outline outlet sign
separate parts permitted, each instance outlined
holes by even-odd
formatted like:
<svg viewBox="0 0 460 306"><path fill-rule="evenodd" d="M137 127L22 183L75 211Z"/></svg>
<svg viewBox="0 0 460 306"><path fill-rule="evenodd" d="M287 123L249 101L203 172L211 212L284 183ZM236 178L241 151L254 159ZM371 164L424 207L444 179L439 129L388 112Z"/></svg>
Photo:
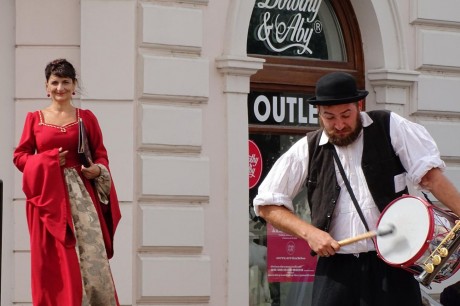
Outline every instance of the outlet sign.
<svg viewBox="0 0 460 306"><path fill-rule="evenodd" d="M307 100L308 96L300 94L287 94L260 92L251 92L248 96L248 105L249 123L252 124L273 125L292 126L310 126L315 127L319 126L317 108L309 104Z"/></svg>

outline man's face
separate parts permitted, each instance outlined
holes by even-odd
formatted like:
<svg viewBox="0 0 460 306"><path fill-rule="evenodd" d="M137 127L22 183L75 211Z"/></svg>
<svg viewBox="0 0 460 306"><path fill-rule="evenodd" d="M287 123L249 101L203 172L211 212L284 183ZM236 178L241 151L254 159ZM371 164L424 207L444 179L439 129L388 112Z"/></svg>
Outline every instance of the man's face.
<svg viewBox="0 0 460 306"><path fill-rule="evenodd" d="M362 101L355 103L344 104L329 106L318 106L319 117L321 125L324 129L331 143L338 146L347 146L355 141L359 135L362 129L362 124L360 114L359 114L362 108Z"/></svg>

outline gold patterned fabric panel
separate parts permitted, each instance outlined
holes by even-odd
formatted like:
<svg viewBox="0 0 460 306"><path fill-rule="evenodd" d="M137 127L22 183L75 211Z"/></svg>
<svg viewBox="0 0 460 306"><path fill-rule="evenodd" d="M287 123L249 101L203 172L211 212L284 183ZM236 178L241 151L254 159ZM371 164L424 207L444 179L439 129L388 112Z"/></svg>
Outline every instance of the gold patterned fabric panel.
<svg viewBox="0 0 460 306"><path fill-rule="evenodd" d="M106 306L117 305L115 298L115 290L101 230L99 219L96 210L89 194L76 170L72 168L65 168L64 172L68 190L72 217L77 241L76 250L79 257L83 288L83 297L82 306Z"/></svg>
<svg viewBox="0 0 460 306"><path fill-rule="evenodd" d="M111 179L110 174L108 170L105 166L101 164L97 164L101 170L101 174L94 180L100 202L107 205L109 202L109 198L111 186Z"/></svg>

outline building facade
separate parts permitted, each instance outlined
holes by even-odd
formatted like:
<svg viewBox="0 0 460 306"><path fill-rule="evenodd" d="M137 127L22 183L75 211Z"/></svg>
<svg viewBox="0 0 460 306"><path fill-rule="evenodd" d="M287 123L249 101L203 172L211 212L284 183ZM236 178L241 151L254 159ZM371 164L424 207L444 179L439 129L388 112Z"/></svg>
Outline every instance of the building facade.
<svg viewBox="0 0 460 306"><path fill-rule="evenodd" d="M299 135L317 127L314 114L301 99L313 94L315 81L327 71L338 70L348 71L356 76L359 84L370 92L365 109L389 109L425 126L436 140L447 166L447 175L460 188L460 143L450 136L460 130L460 106L456 95L460 84L460 60L456 53L460 43L460 3L454 0L445 0L441 6L428 0L343 0L153 0L149 1L129 0L0 0L0 148L0 178L3 182L1 305L30 305L30 260L21 175L12 165L12 152L19 139L26 114L47 105L44 72L45 64L56 58L66 58L76 66L81 88L74 101L76 106L91 109L99 119L121 205L123 218L115 238L115 255L111 263L121 305L273 305L273 291L263 295L264 283L250 282L250 243L254 234L248 208L253 190L248 188L248 140L260 141L260 135L284 135L273 140L286 144ZM274 42L268 39L254 48L251 43L263 38L252 35L261 25L272 26L270 19L254 18L255 8L278 13L301 16L303 27L297 29L299 37L291 39L312 52L310 57L282 53L283 42L268 51L261 50ZM274 101L274 97L292 98L290 106L303 107L306 113L297 109L295 124L277 124L290 118L265 123L263 110L253 106ZM320 35L328 47L324 57L316 58L315 40ZM427 291L435 295L459 278L455 276ZM268 140L263 148L276 157L282 151L281 144L273 148Z"/></svg>

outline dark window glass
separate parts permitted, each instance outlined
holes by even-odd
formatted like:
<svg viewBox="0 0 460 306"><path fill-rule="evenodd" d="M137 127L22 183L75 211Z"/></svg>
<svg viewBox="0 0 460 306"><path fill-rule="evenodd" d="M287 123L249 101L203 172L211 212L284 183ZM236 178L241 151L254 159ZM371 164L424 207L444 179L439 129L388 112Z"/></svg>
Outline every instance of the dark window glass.
<svg viewBox="0 0 460 306"><path fill-rule="evenodd" d="M265 222L255 216L252 205L250 205L250 218L249 225L250 229L249 240L250 271L249 275L250 295L249 306L259 306L264 305L279 306L310 305L312 289L312 284L310 281L300 282L269 282L267 276L267 252L284 252L284 249L268 250L274 246L267 246L267 226ZM264 178L280 155L287 151L290 147L304 135L284 135L262 134L250 134L248 138L256 143L261 152L263 163L262 175ZM310 211L307 202L305 188L293 201L294 208L297 215L310 222ZM251 204L257 193L257 189L260 183L250 190L249 193Z"/></svg>
<svg viewBox="0 0 460 306"><path fill-rule="evenodd" d="M248 36L247 47L248 54L254 54L266 56L290 57L339 61L346 61L345 47L338 20L328 0L320 1L306 1L296 0L288 1L266 0L257 0L251 18Z"/></svg>

